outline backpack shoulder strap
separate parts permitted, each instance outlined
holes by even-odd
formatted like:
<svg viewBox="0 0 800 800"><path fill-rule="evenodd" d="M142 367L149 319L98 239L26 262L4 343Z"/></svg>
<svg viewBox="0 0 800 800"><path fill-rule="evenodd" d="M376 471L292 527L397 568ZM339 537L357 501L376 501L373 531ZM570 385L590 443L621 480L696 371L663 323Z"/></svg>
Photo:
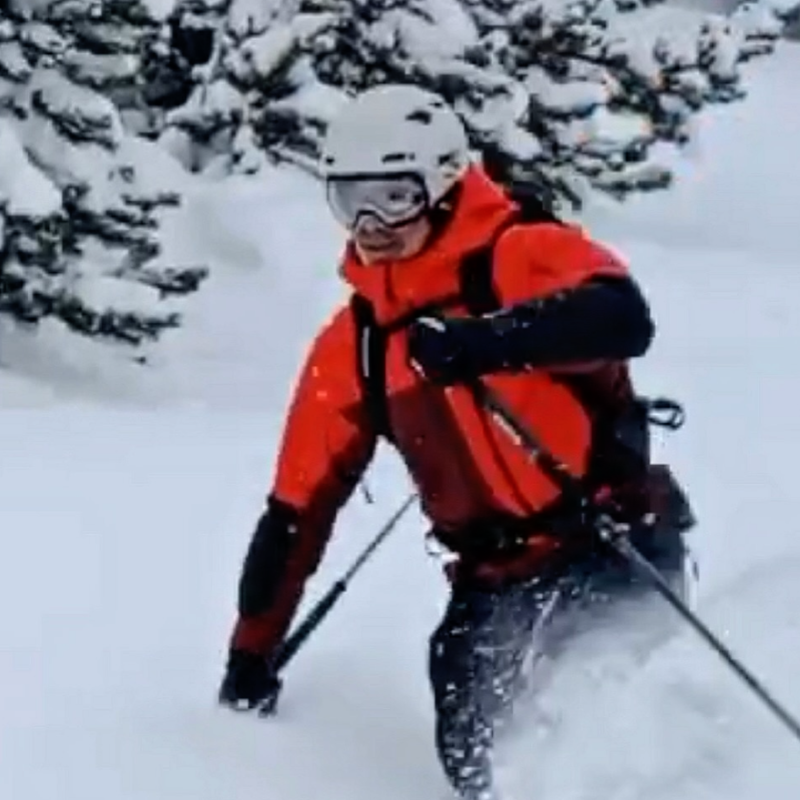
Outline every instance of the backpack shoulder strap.
<svg viewBox="0 0 800 800"><path fill-rule="evenodd" d="M552 224L563 225L564 223L542 198L541 194L535 187L520 183L514 183L508 188L507 192L510 199L519 206L518 221L523 224Z"/></svg>
<svg viewBox="0 0 800 800"><path fill-rule="evenodd" d="M508 192L508 197L518 205L518 211L499 227L489 242L464 256L460 265L460 294L469 314L473 316L479 316L499 310L501 303L494 284L493 275L494 253L497 243L505 231L514 224L531 225L548 223L555 224L564 224L545 204L538 193L522 185L511 186Z"/></svg>
<svg viewBox="0 0 800 800"><path fill-rule="evenodd" d="M463 257L459 266L460 297L468 312L471 316L479 316L496 311L501 307L500 299L494 287L493 272L494 249L498 235L491 242L469 253Z"/></svg>
<svg viewBox="0 0 800 800"><path fill-rule="evenodd" d="M371 302L361 295L356 293L351 296L350 305L356 332L356 368L367 413L378 435L393 441L389 418L386 391L386 334L377 323Z"/></svg>

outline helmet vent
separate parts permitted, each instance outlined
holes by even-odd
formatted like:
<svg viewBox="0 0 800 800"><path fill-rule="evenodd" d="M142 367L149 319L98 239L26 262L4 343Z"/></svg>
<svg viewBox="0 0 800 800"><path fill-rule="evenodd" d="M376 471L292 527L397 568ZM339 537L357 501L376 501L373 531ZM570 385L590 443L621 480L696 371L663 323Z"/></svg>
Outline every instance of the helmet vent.
<svg viewBox="0 0 800 800"><path fill-rule="evenodd" d="M433 120L432 114L426 109L418 109L406 115L406 120L412 122L417 122L426 125L430 125Z"/></svg>
<svg viewBox="0 0 800 800"><path fill-rule="evenodd" d="M409 160L413 160L413 156L411 154L404 152L395 152L386 154L381 158L382 162L387 164L407 161Z"/></svg>

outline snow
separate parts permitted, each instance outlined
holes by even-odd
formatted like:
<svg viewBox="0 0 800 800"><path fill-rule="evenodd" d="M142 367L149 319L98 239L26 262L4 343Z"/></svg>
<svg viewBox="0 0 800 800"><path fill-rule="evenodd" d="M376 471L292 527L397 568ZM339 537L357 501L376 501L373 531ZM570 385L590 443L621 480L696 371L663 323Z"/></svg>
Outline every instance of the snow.
<svg viewBox="0 0 800 800"><path fill-rule="evenodd" d="M800 62L796 49L791 45L780 48L774 58L768 58L746 69L747 78L753 81L753 91L745 103L713 108L697 121L697 142L683 158L667 150L659 158L675 167L676 182L668 203L659 195L642 196L626 207L624 213L600 198L594 204L591 221L603 225L603 232L616 238L647 238L675 251L679 248L698 265L696 272L708 272L707 261L713 257L714 263L731 262L725 272L734 275L766 260L770 269L784 275L795 260L800 239L795 230L796 187L800 178L800 167L789 143L800 138L800 115L787 97L786 85L794 81Z"/></svg>
<svg viewBox="0 0 800 800"><path fill-rule="evenodd" d="M33 96L39 96L44 106L55 115L71 115L80 117L92 126L102 130L113 146L117 146L124 135L116 108L110 100L92 90L78 85L56 70L37 70L33 73L30 84L30 91Z"/></svg>
<svg viewBox="0 0 800 800"><path fill-rule="evenodd" d="M65 46L64 41L52 27L45 23L32 21L25 26L22 35L22 41L50 54L56 56L64 53Z"/></svg>
<svg viewBox="0 0 800 800"><path fill-rule="evenodd" d="M296 113L304 115L314 120L318 120L328 123L333 119L347 100L349 96L345 91L337 87L321 82L312 75L310 69L306 69L307 64L300 60L293 68L292 77L298 85L298 89L288 98L283 101L277 100L272 107L279 109L294 109Z"/></svg>
<svg viewBox="0 0 800 800"><path fill-rule="evenodd" d="M44 218L61 210L61 195L55 185L39 170L33 166L11 126L3 120L0 124L0 160L4 165L0 178L0 201L8 215L28 215L38 218Z"/></svg>
<svg viewBox="0 0 800 800"><path fill-rule="evenodd" d="M219 118L226 120L242 113L244 104L242 96L230 83L223 79L217 79L209 84L199 85L193 92L188 102L184 105L170 112L169 117L170 123L176 125L198 123L197 117L202 116L210 119Z"/></svg>
<svg viewBox="0 0 800 800"><path fill-rule="evenodd" d="M230 28L240 37L254 31L264 30L273 19L286 21L291 19L299 11L300 3L296 0L233 0L228 15Z"/></svg>
<svg viewBox="0 0 800 800"><path fill-rule="evenodd" d="M477 44L479 37L476 27L466 11L456 0L434 0L413 13L405 13L405 9L399 8L384 14L379 25L388 27L386 36L411 55L412 61L424 63L430 59L457 57L463 53L464 49ZM447 36L442 36L442 30L447 31Z"/></svg>
<svg viewBox="0 0 800 800"><path fill-rule="evenodd" d="M128 351L70 338L53 322L34 334L0 322L0 436L4 450L0 502L0 781L14 800L191 800L446 798L432 746L430 696L425 680L426 639L446 599L440 564L426 555L418 512L408 516L291 667L279 715L268 722L221 712L213 704L234 607L239 562L271 479L280 424L299 360L312 334L345 292L335 272L342 235L325 212L320 186L306 174L272 166L257 177L188 183L185 204L167 216L164 260L209 263L213 276L188 303L185 323L138 365ZM793 103L800 51L789 46L751 68L752 94L747 103L714 110L701 126L699 150L678 163L679 181L672 193L642 197L618 209L598 200L583 221L628 258L651 299L660 330L651 356L635 366L644 391L675 395L687 404L688 425L658 445L691 492L701 524L691 540L700 564L698 610L790 708L800 712L797 667L800 538L796 515L795 342L800 341L797 203L799 111ZM692 633L679 633L639 666L620 664L618 647L572 661L542 699L551 726L525 735L506 753L502 774L513 800L668 800L792 798L800 791L798 747ZM368 478L376 504L354 497L306 600L311 603L336 578L409 490L397 460L383 450Z"/></svg>
<svg viewBox="0 0 800 800"><path fill-rule="evenodd" d="M309 14L299 13L275 23L256 35L252 35L244 39L241 44L228 58L228 66L239 79L247 82L262 81L284 65L297 48L317 36L334 22L334 15L325 13Z"/></svg>
<svg viewBox="0 0 800 800"><path fill-rule="evenodd" d="M588 115L596 106L605 104L609 99L609 87L586 81L576 81L555 83L542 68L532 68L525 79L525 85L532 96L536 98L537 102L549 109L570 113L580 112Z"/></svg>
<svg viewBox="0 0 800 800"><path fill-rule="evenodd" d="M19 81L23 81L27 80L32 70L24 57L21 45L18 41L5 41L0 44L0 61L3 65L4 71L13 79Z"/></svg>
<svg viewBox="0 0 800 800"><path fill-rule="evenodd" d="M54 123L41 113L28 111L27 118L14 125L19 127L28 148L37 162L62 186L70 182L91 184L89 199L97 210L102 210L117 199L107 177L117 158L116 151L124 140L121 120L113 104L98 94L71 82L54 70L36 70L26 91L31 99L37 98L52 115L77 115L84 127L92 132L103 144L83 142L79 144L71 141L58 131Z"/></svg>
<svg viewBox="0 0 800 800"><path fill-rule="evenodd" d="M241 58L250 66L257 76L268 76L286 60L295 45L295 33L290 25L271 27L259 36L246 40L241 49Z"/></svg>
<svg viewBox="0 0 800 800"><path fill-rule="evenodd" d="M173 10L176 4L176 0L141 0L142 4L146 7L151 17L156 20L165 20Z"/></svg>
<svg viewBox="0 0 800 800"><path fill-rule="evenodd" d="M132 281L122 281L115 277L90 275L78 277L75 282L75 290L86 304L101 311L112 309L119 313L135 313L144 308L162 310L158 306L158 291L150 286Z"/></svg>

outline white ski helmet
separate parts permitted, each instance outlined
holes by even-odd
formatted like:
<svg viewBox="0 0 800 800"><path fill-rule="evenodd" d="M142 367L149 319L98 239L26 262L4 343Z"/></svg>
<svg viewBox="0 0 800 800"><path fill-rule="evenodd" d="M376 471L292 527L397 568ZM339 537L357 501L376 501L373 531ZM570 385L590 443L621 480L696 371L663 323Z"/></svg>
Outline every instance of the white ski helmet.
<svg viewBox="0 0 800 800"><path fill-rule="evenodd" d="M375 177L413 173L424 181L428 202L432 207L462 178L469 164L469 146L464 126L452 108L438 95L413 85L395 84L374 87L363 92L346 104L328 128L321 154L322 177L329 180L339 177Z"/></svg>

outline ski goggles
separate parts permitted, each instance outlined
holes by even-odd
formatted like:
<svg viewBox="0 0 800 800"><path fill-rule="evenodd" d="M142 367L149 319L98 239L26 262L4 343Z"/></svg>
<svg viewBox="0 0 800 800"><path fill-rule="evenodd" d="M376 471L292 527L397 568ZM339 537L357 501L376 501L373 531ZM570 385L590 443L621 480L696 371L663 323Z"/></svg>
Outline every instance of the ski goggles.
<svg viewBox="0 0 800 800"><path fill-rule="evenodd" d="M326 197L335 218L348 229L353 229L362 217L372 215L387 227L398 227L408 223L425 213L429 209L428 194L423 180L416 174L403 174L376 177L348 176L326 179Z"/></svg>

